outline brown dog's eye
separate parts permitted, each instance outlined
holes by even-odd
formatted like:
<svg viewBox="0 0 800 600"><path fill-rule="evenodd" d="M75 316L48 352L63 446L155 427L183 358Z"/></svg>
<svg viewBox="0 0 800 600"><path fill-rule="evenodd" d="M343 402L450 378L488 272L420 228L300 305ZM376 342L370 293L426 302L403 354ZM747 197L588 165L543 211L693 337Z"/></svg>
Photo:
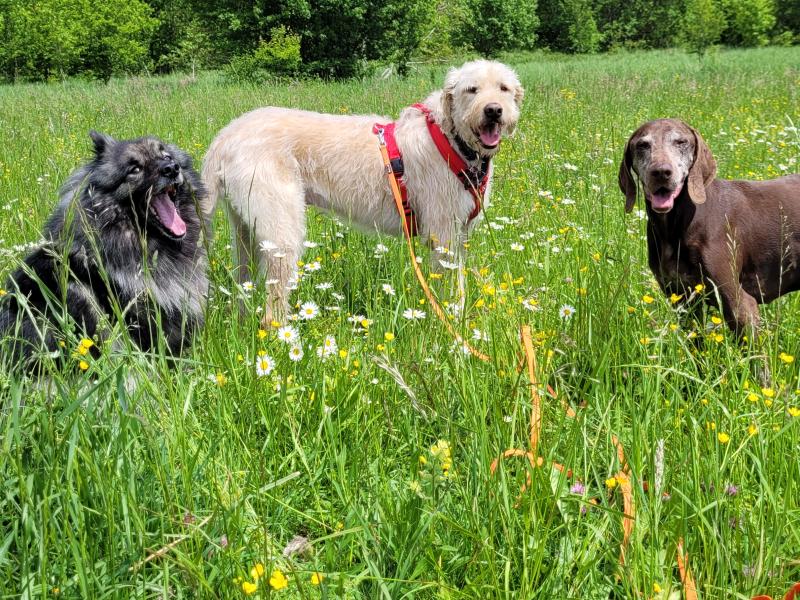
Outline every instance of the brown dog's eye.
<svg viewBox="0 0 800 600"><path fill-rule="evenodd" d="M636 146L637 150L642 150L642 151L650 149L651 145L649 141L640 140L642 141L637 142Z"/></svg>
<svg viewBox="0 0 800 600"><path fill-rule="evenodd" d="M679 139L675 141L675 144L679 146L685 146L688 142L688 140L684 139Z"/></svg>
<svg viewBox="0 0 800 600"><path fill-rule="evenodd" d="M476 94L478 91L478 87L474 86L473 86L466 88L466 93L471 94Z"/></svg>

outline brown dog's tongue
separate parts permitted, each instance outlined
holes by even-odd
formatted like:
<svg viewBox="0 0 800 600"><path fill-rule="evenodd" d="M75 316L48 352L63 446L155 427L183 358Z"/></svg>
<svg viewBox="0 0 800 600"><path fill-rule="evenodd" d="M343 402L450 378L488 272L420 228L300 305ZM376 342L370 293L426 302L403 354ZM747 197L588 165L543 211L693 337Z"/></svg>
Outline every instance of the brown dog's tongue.
<svg viewBox="0 0 800 600"><path fill-rule="evenodd" d="M164 192L151 198L151 204L161 222L171 233L177 237L185 236L186 230L186 224L179 214L175 205L171 200L166 192Z"/></svg>

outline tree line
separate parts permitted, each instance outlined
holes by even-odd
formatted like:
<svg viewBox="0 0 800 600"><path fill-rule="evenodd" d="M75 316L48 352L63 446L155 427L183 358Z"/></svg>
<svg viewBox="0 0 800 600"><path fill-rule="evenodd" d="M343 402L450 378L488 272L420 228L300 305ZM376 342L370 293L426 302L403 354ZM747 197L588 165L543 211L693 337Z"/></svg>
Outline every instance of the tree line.
<svg viewBox="0 0 800 600"><path fill-rule="evenodd" d="M58 79L71 76L107 79L113 75L195 69L221 68L232 78L251 80L275 76L316 76L338 78L362 75L375 62L394 65L402 74L411 62L469 52L492 56L506 51L545 49L569 53L589 53L625 48L635 49L681 47L700 53L717 44L744 47L800 43L800 0L527 0L187 0L0 0L0 77L6 81Z"/></svg>

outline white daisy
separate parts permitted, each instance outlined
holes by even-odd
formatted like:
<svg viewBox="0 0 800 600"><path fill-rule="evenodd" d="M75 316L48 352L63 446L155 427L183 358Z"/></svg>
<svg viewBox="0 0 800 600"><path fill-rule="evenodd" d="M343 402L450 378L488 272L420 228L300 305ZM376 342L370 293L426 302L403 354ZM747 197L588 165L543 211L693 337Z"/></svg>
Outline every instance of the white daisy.
<svg viewBox="0 0 800 600"><path fill-rule="evenodd" d="M375 246L374 253L374 257L378 258L382 256L387 253L388 253L389 249L388 247L383 244L378 244Z"/></svg>
<svg viewBox="0 0 800 600"><path fill-rule="evenodd" d="M450 270L456 270L459 268L459 264L455 262L446 261L444 260L439 260L439 264L445 269Z"/></svg>
<svg viewBox="0 0 800 600"><path fill-rule="evenodd" d="M315 242L308 240L307 240L303 242L303 246L306 248L315 248L319 246L319 244Z"/></svg>
<svg viewBox="0 0 800 600"><path fill-rule="evenodd" d="M321 358L325 359L333 355L337 352L338 348L334 335L329 335L324 338L323 345L317 348L317 355Z"/></svg>
<svg viewBox="0 0 800 600"><path fill-rule="evenodd" d="M523 244L516 242L510 245L511 250L517 251L518 252L524 251L525 247Z"/></svg>
<svg viewBox="0 0 800 600"><path fill-rule="evenodd" d="M395 296L396 293L393 287L389 284L382 284L382 289L383 293L389 296Z"/></svg>
<svg viewBox="0 0 800 600"><path fill-rule="evenodd" d="M321 269L321 263L318 261L314 261L310 263L309 263L304 266L305 271L308 272L312 272L317 271Z"/></svg>
<svg viewBox="0 0 800 600"><path fill-rule="evenodd" d="M293 345L289 351L289 357L291 361L297 362L301 360L304 355L304 351L300 345Z"/></svg>
<svg viewBox="0 0 800 600"><path fill-rule="evenodd" d="M298 331L292 326L287 325L282 327L278 329L277 335L279 340L288 344L293 344L299 337Z"/></svg>
<svg viewBox="0 0 800 600"><path fill-rule="evenodd" d="M271 357L265 354L256 357L256 372L259 377L262 377L268 375L273 371L274 367L274 363Z"/></svg>
<svg viewBox="0 0 800 600"><path fill-rule="evenodd" d="M562 320L566 321L570 319L577 310L572 306L567 304L563 304L559 310L559 315Z"/></svg>
<svg viewBox="0 0 800 600"><path fill-rule="evenodd" d="M323 282L316 285L315 288L322 291L330 289L334 286L331 282Z"/></svg>
<svg viewBox="0 0 800 600"><path fill-rule="evenodd" d="M241 284L244 291L248 293L253 291L254 288L254 284L250 281L246 281Z"/></svg>
<svg viewBox="0 0 800 600"><path fill-rule="evenodd" d="M308 301L302 304L300 308L299 318L303 320L311 320L318 316L319 312L319 307L316 303Z"/></svg>
<svg viewBox="0 0 800 600"><path fill-rule="evenodd" d="M489 335L485 332L479 329L475 328L472 331L472 339L480 341L489 341Z"/></svg>
<svg viewBox="0 0 800 600"><path fill-rule="evenodd" d="M415 320L424 319L426 316L426 312L421 310L409 308L404 311L403 314L404 318L411 320Z"/></svg>
<svg viewBox="0 0 800 600"><path fill-rule="evenodd" d="M278 249L278 245L273 242L268 240L264 240L260 242L259 247L262 252L268 253Z"/></svg>

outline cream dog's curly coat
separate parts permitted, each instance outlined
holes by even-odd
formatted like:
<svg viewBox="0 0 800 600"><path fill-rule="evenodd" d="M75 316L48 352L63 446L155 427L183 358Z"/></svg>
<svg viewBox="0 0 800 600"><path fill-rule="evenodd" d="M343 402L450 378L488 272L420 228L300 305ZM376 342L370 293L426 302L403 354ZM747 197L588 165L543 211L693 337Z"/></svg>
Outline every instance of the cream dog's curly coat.
<svg viewBox="0 0 800 600"><path fill-rule="evenodd" d="M286 108L266 107L249 112L231 122L214 139L205 158L202 174L210 194L202 209L209 220L219 198L226 196L238 251L241 279L249 278L247 266L253 256L271 284L265 320L285 314L288 293L305 240L305 209L308 204L334 213L365 230L399 235L403 229L388 186L373 124L389 122L385 117L323 114ZM501 138L513 132L518 120L524 91L514 71L499 62L477 60L448 71L443 89L434 92L423 102L454 148L458 148L458 138L474 155L470 165L479 165L483 159L496 155ZM404 109L396 123L396 140L403 157L409 202L416 215L420 238L433 247L446 247L459 255L472 224L468 218L474 207L473 197L450 169L434 143L426 125L426 116L418 109L411 107ZM488 200L489 184L483 201Z"/></svg>

